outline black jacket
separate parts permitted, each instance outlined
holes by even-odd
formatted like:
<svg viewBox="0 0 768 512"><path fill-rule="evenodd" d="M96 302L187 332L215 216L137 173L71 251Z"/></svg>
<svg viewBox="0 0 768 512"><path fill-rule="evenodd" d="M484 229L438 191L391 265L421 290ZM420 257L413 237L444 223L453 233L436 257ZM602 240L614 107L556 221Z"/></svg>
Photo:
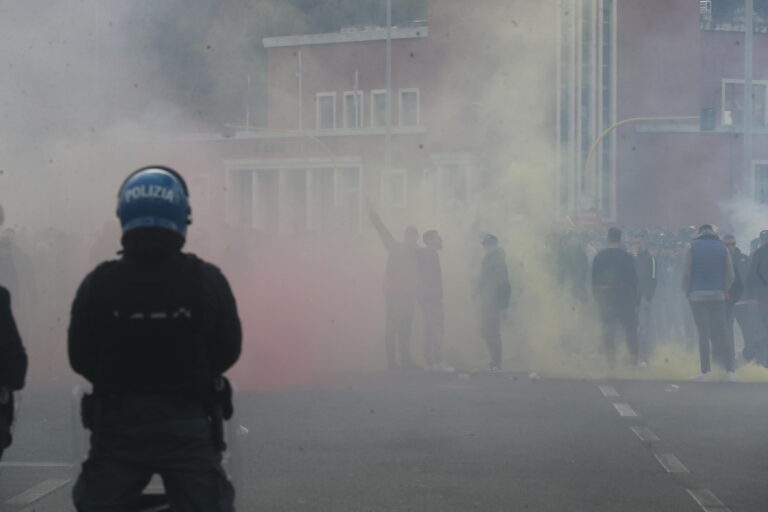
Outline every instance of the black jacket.
<svg viewBox="0 0 768 512"><path fill-rule="evenodd" d="M4 288L0 286L0 387L5 387L15 391L23 388L25 381L28 363L27 356L25 351L12 314L10 293Z"/></svg>
<svg viewBox="0 0 768 512"><path fill-rule="evenodd" d="M505 309L509 307L511 292L511 288L506 260L506 256L504 250L498 247L486 253L482 263L480 279L477 290L483 306Z"/></svg>
<svg viewBox="0 0 768 512"><path fill-rule="evenodd" d="M657 262L656 257L651 254L647 249L635 255L635 262L638 281L638 291L640 298L650 301L654 298L657 284Z"/></svg>
<svg viewBox="0 0 768 512"><path fill-rule="evenodd" d="M103 263L87 276L80 286L72 307L68 344L69 360L73 369L92 383L96 393L126 392L197 392L214 377L221 375L237 361L241 350L241 328L235 301L227 281L218 268L191 255L175 252L166 258L145 260L124 257L120 260Z"/></svg>
<svg viewBox="0 0 768 512"><path fill-rule="evenodd" d="M639 299L637 273L633 257L625 250L618 248L609 248L601 251L597 254L593 262L592 285L594 295L597 300L621 300L623 304L630 302L637 304Z"/></svg>

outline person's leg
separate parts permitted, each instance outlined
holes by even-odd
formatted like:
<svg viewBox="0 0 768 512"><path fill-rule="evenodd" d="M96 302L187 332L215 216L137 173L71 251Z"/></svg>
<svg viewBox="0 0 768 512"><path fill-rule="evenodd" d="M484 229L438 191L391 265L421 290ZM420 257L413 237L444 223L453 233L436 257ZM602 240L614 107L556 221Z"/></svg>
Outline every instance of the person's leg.
<svg viewBox="0 0 768 512"><path fill-rule="evenodd" d="M613 307L606 303L599 304L600 314L601 330L603 351L610 366L615 365L615 341L616 319Z"/></svg>
<svg viewBox="0 0 768 512"><path fill-rule="evenodd" d="M221 465L221 455L214 447L211 441L210 430L206 420L189 420L176 423L173 429L172 441L162 455L159 472L163 480L171 510L189 512L234 512L234 500L235 492Z"/></svg>
<svg viewBox="0 0 768 512"><path fill-rule="evenodd" d="M424 355L425 363L428 369L437 364L435 351L436 325L436 312L434 304L428 301L421 301L420 304L424 333Z"/></svg>
<svg viewBox="0 0 768 512"><path fill-rule="evenodd" d="M398 345L401 363L405 367L413 366L413 362L411 352L411 337L413 320L415 312L415 299L403 297L400 300L400 306L398 314Z"/></svg>
<svg viewBox="0 0 768 512"><path fill-rule="evenodd" d="M78 512L124 512L128 510L138 510L142 492L151 479L152 470L131 460L130 454L122 454L118 451L107 449L92 450L87 460L83 463L82 470L75 484L72 495L75 507ZM109 433L101 433L100 441L109 443Z"/></svg>
<svg viewBox="0 0 768 512"><path fill-rule="evenodd" d="M434 338L433 357L436 364L443 364L443 346L445 327L444 309L442 301L434 303L434 330L435 328Z"/></svg>
<svg viewBox="0 0 768 512"><path fill-rule="evenodd" d="M482 307L482 318L481 322L482 336L488 347L490 359L490 366L495 367L501 367L502 353L501 347L500 324L501 313L500 309L491 305Z"/></svg>
<svg viewBox="0 0 768 512"><path fill-rule="evenodd" d="M707 305L710 321L710 333L712 346L720 355L720 362L726 371L730 372L734 371L734 354L733 339L727 335L726 326L726 305L724 300L716 300L714 301L708 301Z"/></svg>
<svg viewBox="0 0 768 512"><path fill-rule="evenodd" d="M636 365L639 361L638 319L637 312L633 301L628 300L620 306L619 319L625 333L625 337L631 360L631 364Z"/></svg>
<svg viewBox="0 0 768 512"><path fill-rule="evenodd" d="M706 304L701 301L690 301L692 315L698 332L701 373L709 373L711 369L710 352L710 324Z"/></svg>
<svg viewBox="0 0 768 512"><path fill-rule="evenodd" d="M397 367L396 350L397 320L397 299L391 296L386 296L385 339L385 343L388 366L391 370Z"/></svg>

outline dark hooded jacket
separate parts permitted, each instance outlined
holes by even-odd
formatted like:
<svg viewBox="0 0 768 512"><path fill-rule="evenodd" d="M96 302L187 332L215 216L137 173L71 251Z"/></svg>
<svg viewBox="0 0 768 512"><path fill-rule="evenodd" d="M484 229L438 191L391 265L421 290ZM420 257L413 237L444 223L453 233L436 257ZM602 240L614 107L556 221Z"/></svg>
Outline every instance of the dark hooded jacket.
<svg viewBox="0 0 768 512"><path fill-rule="evenodd" d="M0 287L0 386L13 390L19 390L24 386L28 363L27 356L25 351L11 311L11 296L5 288Z"/></svg>
<svg viewBox="0 0 768 512"><path fill-rule="evenodd" d="M154 228L141 228L129 232L123 238L124 252L121 259L102 263L84 279L77 293L72 308L68 340L69 357L72 368L92 383L96 393L199 392L213 378L221 375L237 361L241 350L241 328L235 301L226 278L218 268L190 254L181 253L182 238L170 231Z"/></svg>
<svg viewBox="0 0 768 512"><path fill-rule="evenodd" d="M486 253L482 262L480 278L477 291L482 303L483 307L489 307L505 309L509 307L511 293L511 289L505 252L499 246Z"/></svg>

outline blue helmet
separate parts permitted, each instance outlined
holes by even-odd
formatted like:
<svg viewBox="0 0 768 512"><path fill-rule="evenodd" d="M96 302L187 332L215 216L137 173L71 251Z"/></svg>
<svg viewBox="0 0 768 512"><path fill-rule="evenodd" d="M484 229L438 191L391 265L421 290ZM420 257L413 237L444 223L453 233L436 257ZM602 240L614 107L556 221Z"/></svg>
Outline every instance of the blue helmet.
<svg viewBox="0 0 768 512"><path fill-rule="evenodd" d="M191 223L191 208L189 204L187 187L182 177L175 170L162 166L148 166L140 169L130 174L119 189L117 213L124 233L136 228L145 227L155 227L167 229L179 233L182 237L186 237L187 226Z"/></svg>

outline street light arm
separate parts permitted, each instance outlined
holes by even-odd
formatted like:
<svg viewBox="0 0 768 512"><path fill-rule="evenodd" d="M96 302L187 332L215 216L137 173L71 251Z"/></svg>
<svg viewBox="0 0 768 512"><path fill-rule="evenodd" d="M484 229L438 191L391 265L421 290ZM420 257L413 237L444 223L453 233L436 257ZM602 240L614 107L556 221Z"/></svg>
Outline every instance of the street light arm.
<svg viewBox="0 0 768 512"><path fill-rule="evenodd" d="M584 169L584 180L582 188L582 192L587 192L589 189L591 173L591 165L594 154L596 150L604 138L616 129L626 124L642 121L684 120L693 120L700 119L700 116L662 116L658 117L637 117L625 119L614 124L601 133L596 139L591 147L586 159Z"/></svg>

